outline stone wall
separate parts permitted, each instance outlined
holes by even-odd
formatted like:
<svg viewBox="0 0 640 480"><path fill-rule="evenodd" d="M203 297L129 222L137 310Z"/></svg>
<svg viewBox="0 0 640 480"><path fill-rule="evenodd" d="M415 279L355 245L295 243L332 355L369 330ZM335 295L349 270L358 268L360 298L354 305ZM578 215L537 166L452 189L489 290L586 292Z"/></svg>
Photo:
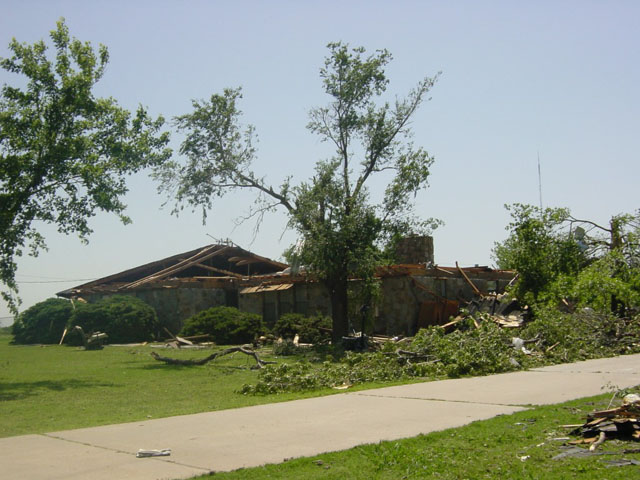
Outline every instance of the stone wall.
<svg viewBox="0 0 640 480"><path fill-rule="evenodd" d="M415 329L418 312L418 305L416 301L416 297L409 277L391 277L383 279L382 286L382 293L379 305L377 310L378 314L375 318L374 323L374 332L386 335L410 335Z"/></svg>
<svg viewBox="0 0 640 480"><path fill-rule="evenodd" d="M213 307L227 305L227 291L219 288L194 288L182 287L180 288L160 288L138 289L124 293L139 298L151 306L156 310L160 324L167 327L174 334L178 333L182 327L186 319L203 310ZM82 297L91 303L107 296L113 296L113 293L93 293Z"/></svg>
<svg viewBox="0 0 640 480"><path fill-rule="evenodd" d="M374 332L389 335L414 335L419 328L429 325L441 324L447 321L450 315L454 315L459 305L464 305L475 297L474 291L464 278L457 276L430 277L426 276L400 276L384 278L382 282L382 295L377 310L378 314L374 322ZM509 280L496 280L490 281L480 278L471 278L473 282L480 291L488 292L492 291L503 292Z"/></svg>
<svg viewBox="0 0 640 480"><path fill-rule="evenodd" d="M261 315L266 324L271 327L281 315L289 313L298 313L309 316L317 314L331 315L329 294L323 285L316 283L295 283L289 289L244 294L240 293L239 298L239 309L245 311Z"/></svg>

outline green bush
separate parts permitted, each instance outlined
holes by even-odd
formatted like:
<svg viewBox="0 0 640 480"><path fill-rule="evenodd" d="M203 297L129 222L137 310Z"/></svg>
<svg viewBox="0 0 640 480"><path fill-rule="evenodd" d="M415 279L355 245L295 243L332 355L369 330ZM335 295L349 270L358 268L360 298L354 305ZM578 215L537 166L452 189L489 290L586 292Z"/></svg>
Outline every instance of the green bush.
<svg viewBox="0 0 640 480"><path fill-rule="evenodd" d="M12 333L14 336L14 343L23 344L41 343L44 344L57 344L60 340L65 327L68 323L72 315L73 309L71 302L65 299L57 298L50 298L31 307L19 315L12 327Z"/></svg>
<svg viewBox="0 0 640 480"><path fill-rule="evenodd" d="M152 340L158 324L156 312L153 308L138 298L124 295L117 295L104 298L97 302L86 304L78 304L71 320L71 326L80 325L86 334L100 331L108 334L108 343L128 343L148 341ZM75 344L81 344L79 335L72 333L69 337L68 343Z"/></svg>
<svg viewBox="0 0 640 480"><path fill-rule="evenodd" d="M306 317L301 314L292 313L282 315L276 322L273 328L274 335L287 339L292 339L297 333L299 336L299 341L305 343L321 343L330 341L332 324L331 318L319 314L313 317Z"/></svg>
<svg viewBox="0 0 640 480"><path fill-rule="evenodd" d="M180 333L183 336L191 336L208 334L211 335L216 343L223 345L241 344L253 342L256 337L264 333L264 329L262 319L259 315L243 312L233 307L218 306L202 311L186 320L184 325Z"/></svg>

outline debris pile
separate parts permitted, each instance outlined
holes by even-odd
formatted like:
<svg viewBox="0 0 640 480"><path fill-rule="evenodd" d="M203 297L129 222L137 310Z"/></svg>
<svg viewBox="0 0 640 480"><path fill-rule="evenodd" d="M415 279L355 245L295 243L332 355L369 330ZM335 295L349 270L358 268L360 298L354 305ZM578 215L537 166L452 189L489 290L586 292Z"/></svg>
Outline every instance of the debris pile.
<svg viewBox="0 0 640 480"><path fill-rule="evenodd" d="M528 306L522 307L517 299L508 297L506 294L494 294L490 295L478 296L470 302L467 308L470 315L475 317L486 318L504 327L511 328L521 327L525 323L528 312Z"/></svg>
<svg viewBox="0 0 640 480"><path fill-rule="evenodd" d="M590 445L589 449L592 451L608 439L615 439L640 441L640 395L634 394L629 394L624 397L621 406L616 408L592 412L587 417L587 422L572 431L571 434L583 436L583 438L569 442L571 445L586 444Z"/></svg>
<svg viewBox="0 0 640 480"><path fill-rule="evenodd" d="M470 318L478 329L482 321L491 321L499 325L504 328L518 328L523 326L528 318L529 311L528 306L521 306L518 300L510 297L506 294L494 294L484 295L480 294L468 303L466 308L462 310L460 314L448 323L441 325L447 332L453 329L464 320Z"/></svg>

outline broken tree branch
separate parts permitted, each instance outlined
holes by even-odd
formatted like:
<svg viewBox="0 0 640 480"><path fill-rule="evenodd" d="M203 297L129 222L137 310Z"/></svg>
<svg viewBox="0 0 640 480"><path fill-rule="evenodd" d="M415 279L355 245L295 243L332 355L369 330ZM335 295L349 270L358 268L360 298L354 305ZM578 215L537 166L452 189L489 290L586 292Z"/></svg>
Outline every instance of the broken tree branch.
<svg viewBox="0 0 640 480"><path fill-rule="evenodd" d="M227 355L232 353L239 352L252 357L256 360L257 368L262 368L268 364L274 364L277 362L262 360L255 351L249 349L242 346L238 347L232 347L212 354L202 359L179 359L161 356L155 352L151 352L151 356L158 361L173 365L191 366L198 365L203 365L221 356Z"/></svg>

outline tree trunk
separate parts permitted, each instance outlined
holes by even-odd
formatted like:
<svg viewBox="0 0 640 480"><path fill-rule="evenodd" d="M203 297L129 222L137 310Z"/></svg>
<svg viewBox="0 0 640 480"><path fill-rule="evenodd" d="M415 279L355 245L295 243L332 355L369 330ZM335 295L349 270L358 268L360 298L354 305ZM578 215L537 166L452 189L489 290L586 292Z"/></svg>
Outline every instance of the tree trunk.
<svg viewBox="0 0 640 480"><path fill-rule="evenodd" d="M348 287L346 278L327 284L329 290L331 302L332 326L332 343L336 344L340 342L343 336L347 336L349 332L348 327Z"/></svg>

